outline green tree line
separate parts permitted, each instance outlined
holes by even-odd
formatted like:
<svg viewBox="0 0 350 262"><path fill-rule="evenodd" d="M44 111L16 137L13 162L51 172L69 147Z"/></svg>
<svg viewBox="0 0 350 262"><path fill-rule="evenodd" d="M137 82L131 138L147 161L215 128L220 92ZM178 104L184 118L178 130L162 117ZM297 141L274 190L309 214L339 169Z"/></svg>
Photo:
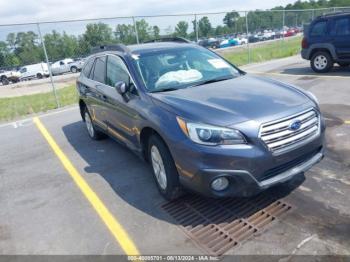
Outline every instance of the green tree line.
<svg viewBox="0 0 350 262"><path fill-rule="evenodd" d="M88 55L92 47L104 44L113 44L117 43L130 44L136 44L136 37L134 25L130 24L118 24L113 28L109 25L101 22L86 25L85 32L79 36L69 35L65 32L61 33L54 30L48 33L43 36L50 62L69 57L82 57ZM268 11L259 10L251 11L247 13L249 32L253 32L268 29L281 29L283 25L288 26L299 26L310 21L318 15L322 14L325 10L315 11L306 11L302 12L293 10L327 8L350 5L350 0L312 0L310 1L297 1L293 4L289 4L284 7L280 6L274 8ZM31 31L26 32L9 33L5 41L0 41L0 68L5 67L13 67L36 63L45 60L42 45L37 33ZM196 29L198 25L198 34L200 38L207 37L246 32L246 14L241 12L231 11L224 16L222 25L214 27L207 16L200 17L197 21L193 20L190 24L185 21L179 21L174 28L169 27L163 32L162 36L177 36L187 38L192 40L196 39ZM141 42L160 37L161 32L159 26L155 25L151 26L144 18L136 22L136 26L140 43ZM284 12L278 11L284 9Z"/></svg>

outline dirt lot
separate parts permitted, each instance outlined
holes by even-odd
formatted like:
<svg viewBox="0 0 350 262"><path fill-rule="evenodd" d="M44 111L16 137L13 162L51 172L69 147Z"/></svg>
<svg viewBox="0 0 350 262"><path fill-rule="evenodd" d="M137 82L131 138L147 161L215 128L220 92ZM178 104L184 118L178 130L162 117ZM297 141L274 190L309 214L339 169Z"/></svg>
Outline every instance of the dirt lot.
<svg viewBox="0 0 350 262"><path fill-rule="evenodd" d="M39 120L28 119L0 126L1 144L0 177L0 254L38 254L83 255L128 254L171 255L208 254L207 250L186 231L197 226L196 222L184 219L177 220L162 206L166 203L158 193L148 166L124 147L109 139L97 142L89 139L76 106L39 116ZM327 123L327 149L325 159L302 177L298 177L289 183L266 192L256 198L212 201L189 195L179 203L168 204L195 208L200 203L202 210L216 210L220 208L235 215L236 220L250 225L253 233L239 241L226 251L226 255L279 255L289 261L290 255L350 255L350 179L349 175L350 157L350 94L349 89L350 69L336 69L331 73L321 76L311 73L308 63L296 57L252 65L243 68L249 72L274 78L300 86L314 93L318 98ZM199 226L208 226L213 229L205 235L204 240L216 241L215 229L233 221L212 219ZM263 213L269 215L271 219L265 226L258 225L252 216L261 217ZM236 206L243 203L247 206L254 206L254 212L236 212ZM281 214L273 213L271 206L282 204L287 208Z"/></svg>
<svg viewBox="0 0 350 262"><path fill-rule="evenodd" d="M13 97L34 94L52 92L52 86L50 78L45 78L43 79L35 79L24 81L14 84L4 85L6 86L0 85L0 98L7 97ZM79 73L74 74L69 73L62 75L53 76L53 80L55 88L59 89L70 85L75 84L76 78L78 77Z"/></svg>

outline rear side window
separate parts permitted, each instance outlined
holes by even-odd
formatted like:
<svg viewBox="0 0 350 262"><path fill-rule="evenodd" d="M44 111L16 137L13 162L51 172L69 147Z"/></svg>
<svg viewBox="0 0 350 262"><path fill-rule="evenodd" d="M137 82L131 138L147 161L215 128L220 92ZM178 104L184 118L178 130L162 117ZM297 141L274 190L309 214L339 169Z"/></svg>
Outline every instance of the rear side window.
<svg viewBox="0 0 350 262"><path fill-rule="evenodd" d="M89 78L92 66L93 66L94 59L92 58L90 58L86 63L82 71L82 73L84 76Z"/></svg>
<svg viewBox="0 0 350 262"><path fill-rule="evenodd" d="M312 36L324 36L326 34L327 22L328 21L321 21L316 23L315 23L312 28L310 34Z"/></svg>
<svg viewBox="0 0 350 262"><path fill-rule="evenodd" d="M342 36L346 35L350 35L350 19L348 18L342 18L340 19L336 19L334 22L334 26L332 31L332 35Z"/></svg>
<svg viewBox="0 0 350 262"><path fill-rule="evenodd" d="M95 81L102 83L105 83L106 65L106 57L97 57L95 61L95 65L94 67L92 79Z"/></svg>

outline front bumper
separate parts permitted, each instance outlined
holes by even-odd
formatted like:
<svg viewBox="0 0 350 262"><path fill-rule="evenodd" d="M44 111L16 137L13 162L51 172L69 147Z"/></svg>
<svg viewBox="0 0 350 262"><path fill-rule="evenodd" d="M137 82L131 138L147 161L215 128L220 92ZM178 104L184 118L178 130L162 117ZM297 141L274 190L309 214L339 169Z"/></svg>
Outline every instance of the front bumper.
<svg viewBox="0 0 350 262"><path fill-rule="evenodd" d="M268 188L287 181L304 172L320 161L323 157L324 123L321 126L321 131L318 137L306 144L290 151L277 156L272 154L257 141L249 145L233 146L232 148L208 147L198 145L194 145L189 142L182 144L180 142L172 152L178 171L181 184L185 187L200 194L212 197L246 197L254 195ZM210 186L213 180L222 176L228 178L230 184L228 188L222 191L215 191Z"/></svg>

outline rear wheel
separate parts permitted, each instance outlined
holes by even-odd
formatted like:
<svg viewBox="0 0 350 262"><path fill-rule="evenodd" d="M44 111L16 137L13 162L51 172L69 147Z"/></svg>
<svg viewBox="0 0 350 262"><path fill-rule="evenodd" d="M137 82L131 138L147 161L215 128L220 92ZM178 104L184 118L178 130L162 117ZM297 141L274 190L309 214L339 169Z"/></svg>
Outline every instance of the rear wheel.
<svg viewBox="0 0 350 262"><path fill-rule="evenodd" d="M2 85L8 85L10 82L7 77L2 77L1 80Z"/></svg>
<svg viewBox="0 0 350 262"><path fill-rule="evenodd" d="M332 67L333 67L333 63L334 63L329 53L328 52L320 51L318 52L316 52L312 57L310 63L311 63L311 67L314 72L320 73L324 73L329 72Z"/></svg>
<svg viewBox="0 0 350 262"><path fill-rule="evenodd" d="M148 158L150 161L153 171L154 178L157 185L158 189L162 196L168 200L172 200L175 199L181 195L181 189L178 176L177 170L173 159L168 148L160 137L154 134L149 140L148 149Z"/></svg>
<svg viewBox="0 0 350 262"><path fill-rule="evenodd" d="M105 137L105 134L97 130L96 129L94 125L91 117L89 112L88 111L88 110L85 106L84 111L84 119L87 131L91 139L95 140L99 140Z"/></svg>
<svg viewBox="0 0 350 262"><path fill-rule="evenodd" d="M44 76L40 73L36 73L38 74L36 75L38 79L42 79L43 77Z"/></svg>

